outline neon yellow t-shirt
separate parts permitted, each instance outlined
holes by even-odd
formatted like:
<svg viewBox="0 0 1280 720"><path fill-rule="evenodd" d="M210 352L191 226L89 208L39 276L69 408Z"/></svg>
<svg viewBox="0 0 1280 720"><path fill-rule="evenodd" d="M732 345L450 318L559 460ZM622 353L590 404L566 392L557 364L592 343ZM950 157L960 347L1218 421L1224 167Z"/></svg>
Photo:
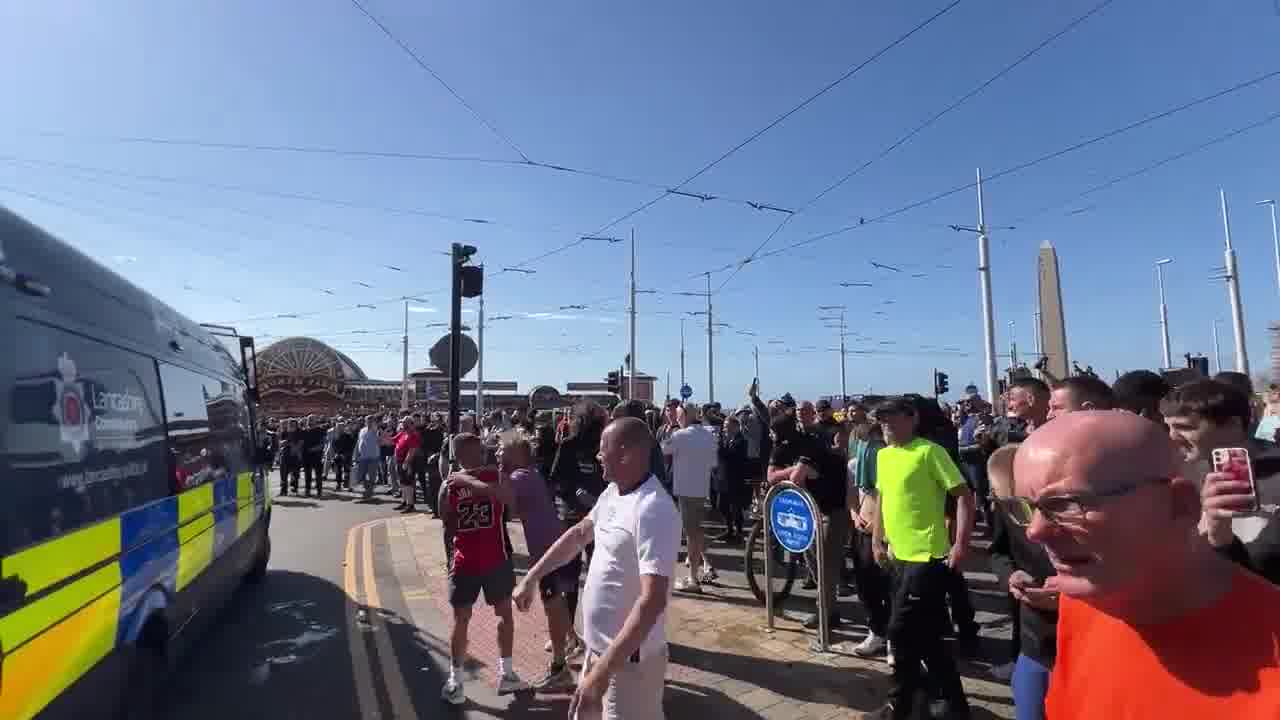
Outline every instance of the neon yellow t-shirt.
<svg viewBox="0 0 1280 720"><path fill-rule="evenodd" d="M879 449L876 460L876 485L880 498L885 534L893 556L901 561L923 562L947 556L951 546L945 520L946 496L951 490L965 484L959 470L944 448L923 438L918 437L904 446L889 446Z"/></svg>

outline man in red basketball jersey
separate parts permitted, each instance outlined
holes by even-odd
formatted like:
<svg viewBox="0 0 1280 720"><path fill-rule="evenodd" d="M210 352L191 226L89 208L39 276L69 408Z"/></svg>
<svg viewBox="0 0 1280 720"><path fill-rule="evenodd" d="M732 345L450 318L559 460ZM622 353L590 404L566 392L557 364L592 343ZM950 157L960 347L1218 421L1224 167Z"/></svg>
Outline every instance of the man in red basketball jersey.
<svg viewBox="0 0 1280 720"><path fill-rule="evenodd" d="M456 705L464 703L463 667L467 651L467 632L473 606L481 591L499 619L497 631L500 654L498 691L500 695L527 689L512 667L514 633L511 597L514 586L514 570L505 545L502 522L504 507L497 495L500 479L496 468L484 467L484 447L480 438L473 434L463 433L454 437L452 451L462 470L451 475L444 489L442 506L447 537L451 538L452 552L449 564L449 600L454 612L451 636L451 659L450 674L442 692L444 701Z"/></svg>

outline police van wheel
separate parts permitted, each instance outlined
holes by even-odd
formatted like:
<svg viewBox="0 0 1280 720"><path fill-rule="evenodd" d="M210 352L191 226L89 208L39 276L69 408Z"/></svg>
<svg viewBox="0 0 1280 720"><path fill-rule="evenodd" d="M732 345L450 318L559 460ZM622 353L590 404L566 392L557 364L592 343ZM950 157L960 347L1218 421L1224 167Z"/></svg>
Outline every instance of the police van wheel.
<svg viewBox="0 0 1280 720"><path fill-rule="evenodd" d="M165 686L168 667L163 651L155 648L143 646L135 646L129 650L129 662L128 677L123 708L119 716L123 720L155 720L162 717L161 706L162 693Z"/></svg>
<svg viewBox="0 0 1280 720"><path fill-rule="evenodd" d="M267 573L271 551L271 546L270 537L264 532L263 542L253 565L245 577L245 581L250 584L259 584L264 581Z"/></svg>

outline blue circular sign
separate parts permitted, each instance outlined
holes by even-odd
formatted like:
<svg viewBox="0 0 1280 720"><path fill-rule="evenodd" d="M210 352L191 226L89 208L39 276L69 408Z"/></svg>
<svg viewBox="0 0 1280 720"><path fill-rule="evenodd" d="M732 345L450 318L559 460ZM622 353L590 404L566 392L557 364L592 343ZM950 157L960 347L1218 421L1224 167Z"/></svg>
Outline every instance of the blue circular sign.
<svg viewBox="0 0 1280 720"><path fill-rule="evenodd" d="M814 544L817 532L815 518L809 503L799 489L787 488L776 493L771 499L767 509L773 534L781 546L786 550L793 553L804 553Z"/></svg>
<svg viewBox="0 0 1280 720"><path fill-rule="evenodd" d="M680 395L683 400L687 400L693 395L693 390L690 385L686 384L681 387L679 391Z"/></svg>

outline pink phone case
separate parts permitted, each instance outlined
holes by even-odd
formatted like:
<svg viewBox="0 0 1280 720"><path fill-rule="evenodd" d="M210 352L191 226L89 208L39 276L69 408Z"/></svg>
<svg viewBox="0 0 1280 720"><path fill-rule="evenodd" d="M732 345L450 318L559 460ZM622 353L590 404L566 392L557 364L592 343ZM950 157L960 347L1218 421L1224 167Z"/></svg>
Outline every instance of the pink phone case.
<svg viewBox="0 0 1280 720"><path fill-rule="evenodd" d="M1258 498L1254 475L1249 453L1247 448L1220 448L1213 451L1212 456L1212 463L1214 471L1233 475L1237 480L1248 480L1254 500L1252 505L1255 512L1258 508Z"/></svg>

